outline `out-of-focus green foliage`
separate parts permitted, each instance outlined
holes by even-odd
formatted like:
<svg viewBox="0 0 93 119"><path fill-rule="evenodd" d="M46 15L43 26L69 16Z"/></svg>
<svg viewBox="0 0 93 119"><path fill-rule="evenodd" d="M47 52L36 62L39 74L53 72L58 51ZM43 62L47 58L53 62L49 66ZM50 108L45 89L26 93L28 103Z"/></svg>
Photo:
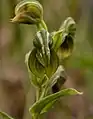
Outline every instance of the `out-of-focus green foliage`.
<svg viewBox="0 0 93 119"><path fill-rule="evenodd" d="M13 119L13 118L9 116L5 113L4 112L0 112L0 118L3 119Z"/></svg>

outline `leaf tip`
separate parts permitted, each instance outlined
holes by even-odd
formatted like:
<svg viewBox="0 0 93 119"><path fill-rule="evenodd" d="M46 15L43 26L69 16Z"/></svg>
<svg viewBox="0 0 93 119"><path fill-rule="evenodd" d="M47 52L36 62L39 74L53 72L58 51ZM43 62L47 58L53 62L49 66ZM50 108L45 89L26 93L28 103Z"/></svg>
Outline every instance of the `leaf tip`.
<svg viewBox="0 0 93 119"><path fill-rule="evenodd" d="M73 88L70 88L71 93L74 95L82 95L83 93L84 92L80 92Z"/></svg>

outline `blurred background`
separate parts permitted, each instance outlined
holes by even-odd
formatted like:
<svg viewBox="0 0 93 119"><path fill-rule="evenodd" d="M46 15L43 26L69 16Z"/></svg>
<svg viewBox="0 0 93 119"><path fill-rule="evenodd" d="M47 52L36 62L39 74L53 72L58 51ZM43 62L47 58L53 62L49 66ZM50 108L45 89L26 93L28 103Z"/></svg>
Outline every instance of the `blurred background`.
<svg viewBox="0 0 93 119"><path fill-rule="evenodd" d="M93 0L39 0L42 5L43 5L44 9L44 19L49 28L50 33L51 32L58 29L63 21L69 16L73 17L76 22L77 26L76 36L75 41L75 45L74 50L72 55L66 62L66 63L65 67L68 75L68 79L64 85L65 88L70 87L72 87L79 90L84 92L83 96L72 96L68 98L64 98L60 100L54 108L50 110L50 112L46 114L45 118L52 119L50 118L57 119L93 119ZM35 91L33 86L30 86L30 81L29 79L27 70L24 62L25 60L25 55L28 51L32 49L33 47L32 41L36 32L36 27L34 26L26 25L22 25L10 23L10 19L14 17L14 9L16 5L20 0L0 0L0 110L1 110L7 113L16 119L31 119L31 115L30 115L28 110L30 106L34 103L35 99Z"/></svg>

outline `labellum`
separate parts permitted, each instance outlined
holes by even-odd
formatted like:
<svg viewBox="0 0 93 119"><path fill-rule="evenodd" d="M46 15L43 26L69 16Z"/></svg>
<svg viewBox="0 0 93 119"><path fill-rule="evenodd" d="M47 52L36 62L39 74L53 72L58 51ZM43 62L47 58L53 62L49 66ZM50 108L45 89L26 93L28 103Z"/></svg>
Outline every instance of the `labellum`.
<svg viewBox="0 0 93 119"><path fill-rule="evenodd" d="M64 40L60 47L59 48L57 52L57 54L59 57L59 59L63 59L69 57L71 54L73 50L74 44L74 39L69 35L67 35Z"/></svg>

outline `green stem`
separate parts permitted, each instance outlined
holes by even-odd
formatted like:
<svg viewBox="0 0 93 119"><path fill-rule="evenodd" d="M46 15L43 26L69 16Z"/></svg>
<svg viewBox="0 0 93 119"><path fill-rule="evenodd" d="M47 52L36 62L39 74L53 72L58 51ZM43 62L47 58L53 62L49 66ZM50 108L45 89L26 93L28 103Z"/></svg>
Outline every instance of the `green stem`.
<svg viewBox="0 0 93 119"><path fill-rule="evenodd" d="M55 35L56 34L63 34L61 33L65 30L63 29L56 31Z"/></svg>
<svg viewBox="0 0 93 119"><path fill-rule="evenodd" d="M44 21L43 19L41 22L42 27L46 30L48 31L48 29L45 22Z"/></svg>
<svg viewBox="0 0 93 119"><path fill-rule="evenodd" d="M41 93L41 88L37 88L36 93L36 100L37 102L40 98L42 91Z"/></svg>
<svg viewBox="0 0 93 119"><path fill-rule="evenodd" d="M39 116L34 117L36 116L32 117L32 119L40 119Z"/></svg>
<svg viewBox="0 0 93 119"><path fill-rule="evenodd" d="M39 31L43 29L43 28L48 31L47 25L45 24L44 20L40 20L42 21L36 25L38 30Z"/></svg>

